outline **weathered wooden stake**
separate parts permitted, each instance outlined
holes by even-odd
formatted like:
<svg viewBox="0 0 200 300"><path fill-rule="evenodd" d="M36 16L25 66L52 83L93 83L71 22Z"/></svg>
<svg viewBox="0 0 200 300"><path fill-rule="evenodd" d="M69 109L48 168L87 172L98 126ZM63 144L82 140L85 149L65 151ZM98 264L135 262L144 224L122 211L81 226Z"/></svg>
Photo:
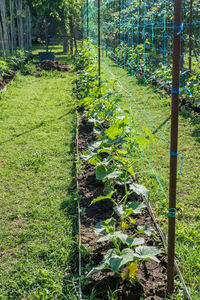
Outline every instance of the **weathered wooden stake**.
<svg viewBox="0 0 200 300"><path fill-rule="evenodd" d="M89 0L87 0L87 5L86 3L87 7L87 42L89 39L89 6L88 8L89 4Z"/></svg>
<svg viewBox="0 0 200 300"><path fill-rule="evenodd" d="M99 84L99 88L101 84L101 34L100 36L101 32L101 26L100 11L100 0L98 0L98 68Z"/></svg>
<svg viewBox="0 0 200 300"><path fill-rule="evenodd" d="M176 194L177 172L177 162L178 130L178 123L179 101L180 73L180 63L181 41L181 34L177 34L180 32L181 24L182 0L174 0L174 31L173 54L173 69L172 98L171 121L171 137L170 160L170 173L169 196L169 210L168 217L169 221L168 232L168 260L167 279L168 277L167 285L167 289L168 293L173 293L174 289L174 273L175 239L175 228L176 206Z"/></svg>
<svg viewBox="0 0 200 300"><path fill-rule="evenodd" d="M190 0L190 14L189 29L189 70L191 75L192 69L192 34L193 28L192 24L193 18L193 0Z"/></svg>

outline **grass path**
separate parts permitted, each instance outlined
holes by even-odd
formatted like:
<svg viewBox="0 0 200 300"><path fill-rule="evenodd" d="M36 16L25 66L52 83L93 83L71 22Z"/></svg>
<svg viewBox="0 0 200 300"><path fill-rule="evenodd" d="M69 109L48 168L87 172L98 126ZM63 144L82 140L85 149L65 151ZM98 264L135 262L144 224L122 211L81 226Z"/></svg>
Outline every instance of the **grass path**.
<svg viewBox="0 0 200 300"><path fill-rule="evenodd" d="M24 76L19 73L9 85L6 92L1 96L0 105L0 227L0 299L76 299L73 293L72 271L71 259L75 261L76 247L74 236L76 229L76 212L73 205L73 195L76 186L74 165L75 149L75 135L76 119L74 101L72 94L72 81L74 77L73 72L60 74L55 72L45 73L40 78L30 75ZM61 60L66 61L67 57L62 56Z"/></svg>
<svg viewBox="0 0 200 300"><path fill-rule="evenodd" d="M122 90L125 101L122 106L133 121L139 135L146 136L146 128L150 129L153 134L155 142L146 147L144 153L144 160L140 157L136 158L136 166L138 164L138 172L142 174L140 182L146 185L150 191L150 199L154 206L155 212L161 224L162 229L167 235L167 215L168 201L158 184L155 175L155 172L165 193L168 197L169 171L169 146L163 139L152 124L153 122L167 141L170 141L170 130L171 116L170 97L166 97L166 94L161 91L154 92L155 87L150 85L144 85L139 82L135 76L130 76L126 70L116 64L104 55L102 61L105 74L107 78L113 78L109 72L111 72L120 82L124 89L133 95L133 98L127 97L127 93ZM200 139L200 124L192 122L191 118L186 118L180 114L179 121L179 145L178 150L184 157L184 162L182 171L182 175L178 174L177 201L177 237L176 248L177 258L186 282L190 288L193 299L200 299L200 208L199 204L200 196L200 187L199 183L200 173L199 165L200 157L199 145ZM182 159L178 158L178 169L180 169ZM148 160L146 162L145 155Z"/></svg>

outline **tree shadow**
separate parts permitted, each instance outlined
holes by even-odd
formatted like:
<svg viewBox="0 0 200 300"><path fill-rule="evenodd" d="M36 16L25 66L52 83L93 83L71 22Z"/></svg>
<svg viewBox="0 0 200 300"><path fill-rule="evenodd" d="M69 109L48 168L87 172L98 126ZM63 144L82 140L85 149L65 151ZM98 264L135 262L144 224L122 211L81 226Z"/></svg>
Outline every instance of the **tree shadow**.
<svg viewBox="0 0 200 300"><path fill-rule="evenodd" d="M74 292L78 284L79 274L78 276L79 264L79 255L78 234L79 230L78 221L78 212L77 199L78 195L77 186L77 176L76 163L75 159L76 155L76 126L73 132L72 141L70 144L70 149L69 153L73 153L74 158L70 176L71 180L70 184L67 190L67 196L61 203L60 208L66 216L67 221L70 217L72 221L72 231L71 233L73 237L73 245L71 246L70 253L68 253L68 259L67 264L70 271L64 276L62 284L62 295L61 299L74 299ZM66 229L66 234L68 234L67 231Z"/></svg>
<svg viewBox="0 0 200 300"><path fill-rule="evenodd" d="M23 132L14 135L10 138L1 142L0 141L0 145L2 145L12 141L15 140L15 139L27 134L34 131L47 124L47 123L51 123L62 119L69 114L73 113L72 112L72 110L71 110L66 113L55 119L45 121L45 120L42 121L32 128Z"/></svg>

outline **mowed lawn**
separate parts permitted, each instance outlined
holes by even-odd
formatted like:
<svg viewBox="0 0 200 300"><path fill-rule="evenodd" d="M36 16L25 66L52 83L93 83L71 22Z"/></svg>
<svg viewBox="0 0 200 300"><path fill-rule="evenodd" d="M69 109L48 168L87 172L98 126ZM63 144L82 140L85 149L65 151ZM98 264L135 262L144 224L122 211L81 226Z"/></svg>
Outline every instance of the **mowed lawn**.
<svg viewBox="0 0 200 300"><path fill-rule="evenodd" d="M74 203L74 199L76 191L75 163L76 145L75 141L76 125L76 116L74 98L72 94L74 74L72 70L67 73L49 72L43 72L41 78L33 75L23 75L19 73L7 87L7 91L1 94L0 105L0 233L0 299L77 299L74 293L77 282L75 276L77 249L75 237L77 229L76 210ZM69 57L63 56L61 60L69 63ZM35 68L35 64L29 63L29 68Z"/></svg>

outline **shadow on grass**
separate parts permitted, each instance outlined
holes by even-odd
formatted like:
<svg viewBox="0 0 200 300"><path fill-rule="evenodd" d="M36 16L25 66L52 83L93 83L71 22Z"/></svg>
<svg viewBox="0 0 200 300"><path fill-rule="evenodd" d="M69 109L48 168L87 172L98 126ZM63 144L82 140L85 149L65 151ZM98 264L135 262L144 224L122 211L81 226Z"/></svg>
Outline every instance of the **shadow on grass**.
<svg viewBox="0 0 200 300"><path fill-rule="evenodd" d="M69 187L67 192L70 196L65 199L61 204L60 209L65 213L67 218L71 218L73 220L72 227L72 234L74 238L73 245L71 245L70 253L68 253L68 265L70 271L66 273L65 277L63 279L62 291L62 295L61 299L74 299L74 290L77 295L79 275L78 271L79 269L79 249L77 235L78 237L78 209L76 200L78 195L77 187L76 164L75 159L74 159L71 176L72 178L71 183ZM70 145L70 152L74 154L74 158L75 158L76 148L76 130L74 130L72 141Z"/></svg>
<svg viewBox="0 0 200 300"><path fill-rule="evenodd" d="M66 116L72 113L72 110L69 111L61 116L55 119L45 121L45 120L42 121L38 124L32 128L21 133L17 134L13 136L9 139L5 140L1 142L0 141L0 145L2 145L8 142L10 142L16 139L33 131L40 128L41 127L47 124L48 123L56 122L57 121L62 119Z"/></svg>

